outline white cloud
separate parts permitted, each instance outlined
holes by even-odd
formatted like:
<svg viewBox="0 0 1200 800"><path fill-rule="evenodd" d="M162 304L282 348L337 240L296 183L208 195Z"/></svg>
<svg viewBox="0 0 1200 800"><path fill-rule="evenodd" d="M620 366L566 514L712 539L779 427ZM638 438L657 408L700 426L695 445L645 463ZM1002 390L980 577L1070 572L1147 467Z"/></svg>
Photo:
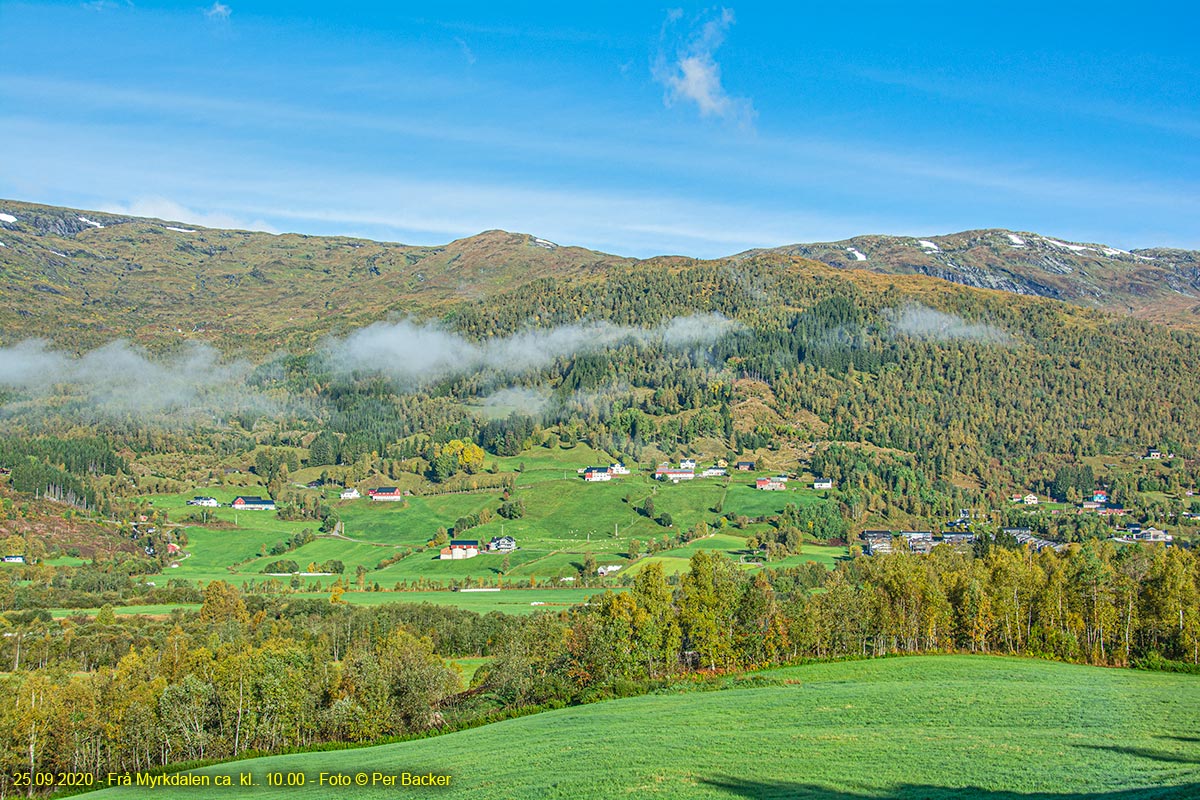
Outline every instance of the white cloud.
<svg viewBox="0 0 1200 800"><path fill-rule="evenodd" d="M455 37L455 41L458 45L468 65L475 65L477 58L465 40L460 37Z"/></svg>
<svg viewBox="0 0 1200 800"><path fill-rule="evenodd" d="M756 114L749 99L730 96L722 84L720 64L715 60L715 52L723 42L727 31L736 22L732 9L722 8L717 16L704 22L682 37L674 35L674 29L684 16L681 9L670 10L664 23L659 53L652 71L654 79L666 87L664 102L669 106L681 101L695 103L702 116L714 116L748 126ZM667 39L676 39L673 56L667 55Z"/></svg>
<svg viewBox="0 0 1200 800"><path fill-rule="evenodd" d="M149 217L174 222L184 222L205 227L240 230L250 230L271 233L279 233L274 227L260 219L248 221L220 211L200 212L163 197L150 196L138 198L128 204L114 203L105 204L99 209L110 213L142 217Z"/></svg>
<svg viewBox="0 0 1200 800"><path fill-rule="evenodd" d="M410 387L453 376L489 369L505 374L517 374L552 364L556 359L596 351L628 341L659 343L668 348L684 348L707 344L740 327L738 322L710 313L669 319L654 329L615 325L606 321L596 321L545 329L528 329L506 337L497 337L474 342L435 323L423 323L405 319L397 322L379 322L357 330L343 339L328 339L323 351L331 368L343 374L359 371L384 374L403 386Z"/></svg>
<svg viewBox="0 0 1200 800"><path fill-rule="evenodd" d="M956 315L940 311L918 303L910 303L902 308L889 310L886 315L891 325L893 333L906 335L913 338L937 341L967 340L994 343L1007 343L1012 339L1005 331L992 325L984 323L970 323Z"/></svg>
<svg viewBox="0 0 1200 800"><path fill-rule="evenodd" d="M210 7L204 10L205 16L212 20L224 21L230 18L232 11L231 7L216 0Z"/></svg>

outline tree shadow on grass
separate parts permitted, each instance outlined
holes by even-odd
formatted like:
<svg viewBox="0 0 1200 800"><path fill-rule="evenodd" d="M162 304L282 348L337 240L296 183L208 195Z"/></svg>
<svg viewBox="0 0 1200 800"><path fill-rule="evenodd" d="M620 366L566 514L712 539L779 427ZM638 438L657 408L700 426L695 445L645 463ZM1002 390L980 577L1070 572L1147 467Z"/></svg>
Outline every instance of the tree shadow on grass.
<svg viewBox="0 0 1200 800"><path fill-rule="evenodd" d="M1134 788L1104 793L1085 793L1021 792L985 789L977 787L947 787L911 784L901 784L878 790L848 791L834 789L818 785L781 781L758 780L726 776L701 779L701 783L748 800L1192 800L1200 796L1200 783L1195 782L1168 787Z"/></svg>
<svg viewBox="0 0 1200 800"><path fill-rule="evenodd" d="M1189 755L1162 751L1149 748L1114 745L1102 745L1076 744L1075 747L1086 749L1101 750L1162 762L1184 764L1200 764L1200 758L1193 754Z"/></svg>

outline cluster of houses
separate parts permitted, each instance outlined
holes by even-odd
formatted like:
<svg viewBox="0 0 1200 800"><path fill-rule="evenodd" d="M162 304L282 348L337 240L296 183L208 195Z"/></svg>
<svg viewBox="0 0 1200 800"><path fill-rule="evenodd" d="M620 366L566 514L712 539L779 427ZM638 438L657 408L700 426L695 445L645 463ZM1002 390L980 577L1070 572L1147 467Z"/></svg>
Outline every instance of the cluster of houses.
<svg viewBox="0 0 1200 800"><path fill-rule="evenodd" d="M629 475L631 470L618 461L606 467L587 467L578 471L583 475L585 481L592 482L609 481L615 476Z"/></svg>
<svg viewBox="0 0 1200 800"><path fill-rule="evenodd" d="M1041 551L1048 548L1060 553L1067 545L1033 536L1031 529L1025 527L1003 528L1002 533L1013 536L1017 543L1030 548L1037 552Z"/></svg>
<svg viewBox="0 0 1200 800"><path fill-rule="evenodd" d="M1173 542L1174 537L1166 531L1153 527L1143 529L1141 525L1131 524L1124 529L1118 536L1110 537L1112 541L1123 543L1159 543L1168 544Z"/></svg>
<svg viewBox="0 0 1200 800"><path fill-rule="evenodd" d="M895 540L900 538L907 550L916 553L928 553L938 544L965 545L973 543L975 538L973 534L966 532L945 532L936 537L932 531L908 531L866 530L862 535L864 542L864 554L875 555L894 552L895 548Z"/></svg>
<svg viewBox="0 0 1200 800"><path fill-rule="evenodd" d="M439 560L457 560L473 558L479 555L481 551L479 540L456 539L450 541L448 545L439 551ZM517 546L515 538L511 536L493 537L486 546L486 551L494 553L510 553L516 550Z"/></svg>
<svg viewBox="0 0 1200 800"><path fill-rule="evenodd" d="M679 461L679 467L673 467L666 463L660 464L653 475L656 480L678 482L685 480L691 480L695 478L723 477L729 474L726 462L721 461L714 465L706 468L697 473L697 462L693 459L684 459Z"/></svg>
<svg viewBox="0 0 1200 800"><path fill-rule="evenodd" d="M255 496L237 496L228 506L236 510L251 510L274 511L277 507L272 499ZM187 506L220 507L221 503L213 497L196 496L186 502Z"/></svg>

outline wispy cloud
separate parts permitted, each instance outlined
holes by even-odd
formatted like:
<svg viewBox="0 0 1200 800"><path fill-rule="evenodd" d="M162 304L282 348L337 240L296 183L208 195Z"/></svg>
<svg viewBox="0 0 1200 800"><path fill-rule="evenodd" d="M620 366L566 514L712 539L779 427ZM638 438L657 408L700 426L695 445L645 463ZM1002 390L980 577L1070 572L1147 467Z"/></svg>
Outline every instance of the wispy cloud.
<svg viewBox="0 0 1200 800"><path fill-rule="evenodd" d="M472 50L464 39L460 37L455 37L455 41L459 47L468 65L473 65L476 63L477 59Z"/></svg>
<svg viewBox="0 0 1200 800"><path fill-rule="evenodd" d="M221 211L200 212L166 198L152 196L138 198L128 203L106 203L99 210L117 214L161 219L167 221L178 221L205 227L278 233L274 227L260 219L249 221Z"/></svg>
<svg viewBox="0 0 1200 800"><path fill-rule="evenodd" d="M679 102L695 103L702 117L711 116L733 121L741 125L750 125L756 113L750 99L731 96L722 84L721 68L714 55L736 19L731 9L721 8L715 17L693 20L690 30L681 34L679 27L685 17L681 9L670 9L663 25L659 51L652 69L653 78L667 89L663 101L669 106Z"/></svg>
<svg viewBox="0 0 1200 800"><path fill-rule="evenodd" d="M203 13L211 20L223 21L229 19L232 13L231 7L217 0L209 7L205 9Z"/></svg>
<svg viewBox="0 0 1200 800"><path fill-rule="evenodd" d="M887 315L894 334L905 335L914 338L935 341L951 341L958 340L979 341L993 343L1007 343L1012 339L1005 331L992 325L980 323L969 323L956 315L940 311L918 303L911 303L903 307L893 310Z"/></svg>
<svg viewBox="0 0 1200 800"><path fill-rule="evenodd" d="M377 323L356 331L343 339L332 339L325 343L325 352L330 369L343 374L362 372L385 375L407 389L429 382L487 369L510 375L548 366L557 359L595 351L628 341L659 343L668 348L684 348L711 342L738 327L739 323L716 314L703 314L669 320L652 329L616 325L603 321L541 329L532 329L508 336L475 342L437 325L405 320L389 323Z"/></svg>
<svg viewBox="0 0 1200 800"><path fill-rule="evenodd" d="M156 359L126 341L115 341L77 357L54 349L44 340L28 340L0 349L0 386L18 395L0 410L0 415L21 417L42 414L52 407L81 422L133 417L145 422L163 422L228 417L239 412L278 410L272 402L246 384L255 367L246 361L227 361L210 345L192 342L168 358Z"/></svg>

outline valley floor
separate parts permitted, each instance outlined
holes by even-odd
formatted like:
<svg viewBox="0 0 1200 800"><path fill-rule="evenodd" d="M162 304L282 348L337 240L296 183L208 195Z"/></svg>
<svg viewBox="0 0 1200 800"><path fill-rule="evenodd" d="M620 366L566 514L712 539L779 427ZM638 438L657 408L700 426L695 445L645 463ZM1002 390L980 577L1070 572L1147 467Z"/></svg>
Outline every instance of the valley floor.
<svg viewBox="0 0 1200 800"><path fill-rule="evenodd" d="M658 694L548 712L440 737L348 751L291 755L238 762L199 770L204 776L232 775L233 787L108 789L92 797L223 798L375 798L428 795L443 798L568 798L582 800L622 797L854 800L861 798L1027 800L1200 798L1200 677L1099 668L1023 659L980 656L924 656L789 667L732 679L723 691ZM361 773L450 775L449 788L425 789L318 785L322 771L355 779ZM302 773L304 786L268 786L268 773ZM237 786L239 773L252 773L256 787Z"/></svg>

